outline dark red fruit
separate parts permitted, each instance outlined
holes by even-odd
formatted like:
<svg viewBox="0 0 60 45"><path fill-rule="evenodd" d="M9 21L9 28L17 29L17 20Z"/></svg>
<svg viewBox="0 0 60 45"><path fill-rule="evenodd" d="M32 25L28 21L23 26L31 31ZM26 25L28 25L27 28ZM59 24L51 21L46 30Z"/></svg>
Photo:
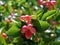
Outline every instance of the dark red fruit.
<svg viewBox="0 0 60 45"><path fill-rule="evenodd" d="M32 37L32 33L29 31L28 30L25 34L25 36L28 40L29 39Z"/></svg>

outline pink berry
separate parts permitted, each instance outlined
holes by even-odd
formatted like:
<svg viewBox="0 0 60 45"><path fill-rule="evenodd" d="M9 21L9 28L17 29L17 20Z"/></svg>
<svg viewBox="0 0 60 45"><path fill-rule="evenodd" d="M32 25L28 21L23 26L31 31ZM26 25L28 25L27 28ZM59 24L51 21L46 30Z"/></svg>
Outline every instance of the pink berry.
<svg viewBox="0 0 60 45"><path fill-rule="evenodd" d="M8 34L4 33L1 35L5 38L8 36L6 35Z"/></svg>
<svg viewBox="0 0 60 45"><path fill-rule="evenodd" d="M32 24L28 24L28 28L31 29L33 27Z"/></svg>
<svg viewBox="0 0 60 45"><path fill-rule="evenodd" d="M29 39L32 37L32 33L29 31L28 30L25 34L25 36L28 40Z"/></svg>
<svg viewBox="0 0 60 45"><path fill-rule="evenodd" d="M24 21L25 17L26 16L20 16L20 20Z"/></svg>
<svg viewBox="0 0 60 45"><path fill-rule="evenodd" d="M51 1L51 5L55 6L54 5L58 2L54 1Z"/></svg>
<svg viewBox="0 0 60 45"><path fill-rule="evenodd" d="M33 28L29 31L31 31L31 33L36 34L36 30L37 29Z"/></svg>
<svg viewBox="0 0 60 45"><path fill-rule="evenodd" d="M25 25L24 25L21 30L21 33L25 33L28 29L29 28Z"/></svg>
<svg viewBox="0 0 60 45"><path fill-rule="evenodd" d="M46 1L42 1L42 4L45 5L46 5Z"/></svg>
<svg viewBox="0 0 60 45"><path fill-rule="evenodd" d="M20 20L27 22L26 23L30 21L31 21L32 17L33 16L26 15L24 16L20 16Z"/></svg>
<svg viewBox="0 0 60 45"><path fill-rule="evenodd" d="M27 24L32 24L32 22L30 21L28 21Z"/></svg>
<svg viewBox="0 0 60 45"><path fill-rule="evenodd" d="M37 0L38 4L39 7L40 5L43 0Z"/></svg>
<svg viewBox="0 0 60 45"><path fill-rule="evenodd" d="M28 21L31 21L32 17L32 16L27 15L25 16Z"/></svg>

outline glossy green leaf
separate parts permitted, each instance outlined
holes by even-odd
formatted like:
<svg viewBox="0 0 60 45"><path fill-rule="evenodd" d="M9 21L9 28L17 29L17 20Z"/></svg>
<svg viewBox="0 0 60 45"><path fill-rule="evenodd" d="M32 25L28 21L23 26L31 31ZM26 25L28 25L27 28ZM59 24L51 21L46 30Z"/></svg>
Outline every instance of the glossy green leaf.
<svg viewBox="0 0 60 45"><path fill-rule="evenodd" d="M42 14L42 10L43 9L39 10L34 14L33 19L38 19L39 16L41 19Z"/></svg>
<svg viewBox="0 0 60 45"><path fill-rule="evenodd" d="M57 13L56 12L56 10L50 10L52 11L48 11L45 13L44 14L41 19L42 20L46 20L47 17L52 15L53 14Z"/></svg>
<svg viewBox="0 0 60 45"><path fill-rule="evenodd" d="M47 17L46 20L49 20L53 18L56 14L54 14L52 15Z"/></svg>
<svg viewBox="0 0 60 45"><path fill-rule="evenodd" d="M38 21L40 22L40 25L43 30L45 30L49 28L50 24L48 22L44 21L40 21L42 20Z"/></svg>
<svg viewBox="0 0 60 45"><path fill-rule="evenodd" d="M14 25L6 32L8 36L9 35L15 35L15 33L17 33L20 29L15 25Z"/></svg>
<svg viewBox="0 0 60 45"><path fill-rule="evenodd" d="M36 20L32 20L33 25L37 30L38 31L42 31L49 28L49 23L45 22L46 21Z"/></svg>

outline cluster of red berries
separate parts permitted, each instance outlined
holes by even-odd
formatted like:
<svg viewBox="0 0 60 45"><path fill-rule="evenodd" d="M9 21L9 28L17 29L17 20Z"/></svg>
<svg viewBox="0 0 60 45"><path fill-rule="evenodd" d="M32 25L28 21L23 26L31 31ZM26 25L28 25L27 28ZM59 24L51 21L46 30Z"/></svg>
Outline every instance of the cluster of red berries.
<svg viewBox="0 0 60 45"><path fill-rule="evenodd" d="M26 38L29 39L32 37L32 34L36 34L36 30L33 26L31 22L32 17L28 15L24 15L26 16L20 16L20 19L28 24L23 26L22 25L21 33L25 35Z"/></svg>
<svg viewBox="0 0 60 45"><path fill-rule="evenodd" d="M49 9L53 9L57 2L55 1L57 0L49 0L45 1L41 0L36 0L38 1L38 5L43 4L41 5L45 5L45 7Z"/></svg>

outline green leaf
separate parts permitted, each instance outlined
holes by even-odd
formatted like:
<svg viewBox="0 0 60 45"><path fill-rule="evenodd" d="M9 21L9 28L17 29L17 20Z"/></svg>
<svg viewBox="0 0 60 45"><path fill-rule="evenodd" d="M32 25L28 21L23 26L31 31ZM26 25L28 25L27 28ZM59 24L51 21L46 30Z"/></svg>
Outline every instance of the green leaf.
<svg viewBox="0 0 60 45"><path fill-rule="evenodd" d="M42 16L41 20L46 20L47 17L52 15L53 14L57 13L56 12L56 10L52 10L47 12Z"/></svg>
<svg viewBox="0 0 60 45"><path fill-rule="evenodd" d="M56 26L57 30L60 30L60 24Z"/></svg>
<svg viewBox="0 0 60 45"><path fill-rule="evenodd" d="M16 23L16 26L19 28L21 28L22 23L21 22L17 22L19 23Z"/></svg>
<svg viewBox="0 0 60 45"><path fill-rule="evenodd" d="M41 28L39 20L32 20L33 25L36 29L39 33L41 29Z"/></svg>
<svg viewBox="0 0 60 45"><path fill-rule="evenodd" d="M8 36L9 35L15 35L15 33L17 33L20 29L15 25L14 25L6 32Z"/></svg>
<svg viewBox="0 0 60 45"><path fill-rule="evenodd" d="M48 22L44 21L40 21L42 20L38 21L40 22L40 25L43 30L45 30L49 28L50 24Z"/></svg>
<svg viewBox="0 0 60 45"><path fill-rule="evenodd" d="M60 0L57 0L57 7L60 7Z"/></svg>
<svg viewBox="0 0 60 45"><path fill-rule="evenodd" d="M48 27L49 29L49 23L45 22L46 21L36 20L32 20L33 26L35 27L38 32L40 32L47 29Z"/></svg>
<svg viewBox="0 0 60 45"><path fill-rule="evenodd" d="M49 20L53 18L56 14L56 13L52 15L47 17L46 20Z"/></svg>
<svg viewBox="0 0 60 45"><path fill-rule="evenodd" d="M7 44L5 40L4 38L3 41L4 45L8 45Z"/></svg>
<svg viewBox="0 0 60 45"><path fill-rule="evenodd" d="M37 18L42 16L42 9L41 9L37 11L34 15L33 19L37 19Z"/></svg>
<svg viewBox="0 0 60 45"><path fill-rule="evenodd" d="M0 45L7 45L6 41L5 40L0 33Z"/></svg>
<svg viewBox="0 0 60 45"><path fill-rule="evenodd" d="M0 5L0 13L2 13L6 11L5 7L4 7Z"/></svg>
<svg viewBox="0 0 60 45"><path fill-rule="evenodd" d="M40 45L45 45L43 39L41 37L41 40L39 44Z"/></svg>
<svg viewBox="0 0 60 45"><path fill-rule="evenodd" d="M18 41L18 37L15 37L13 40L14 43L17 43Z"/></svg>
<svg viewBox="0 0 60 45"><path fill-rule="evenodd" d="M60 41L55 41L54 43L53 41L53 45L60 45Z"/></svg>
<svg viewBox="0 0 60 45"><path fill-rule="evenodd" d="M8 10L11 14L13 11L13 9L11 5L13 3L10 1L6 4L8 4Z"/></svg>
<svg viewBox="0 0 60 45"><path fill-rule="evenodd" d="M16 0L16 3L24 4L26 1L27 0L21 0L23 1L19 0Z"/></svg>
<svg viewBox="0 0 60 45"><path fill-rule="evenodd" d="M2 27L2 22L0 22L0 27Z"/></svg>
<svg viewBox="0 0 60 45"><path fill-rule="evenodd" d="M10 45L14 45L12 44L7 44Z"/></svg>
<svg viewBox="0 0 60 45"><path fill-rule="evenodd" d="M2 37L0 33L0 45L2 45Z"/></svg>
<svg viewBox="0 0 60 45"><path fill-rule="evenodd" d="M42 11L42 9L38 10L35 14L36 15L40 14Z"/></svg>

